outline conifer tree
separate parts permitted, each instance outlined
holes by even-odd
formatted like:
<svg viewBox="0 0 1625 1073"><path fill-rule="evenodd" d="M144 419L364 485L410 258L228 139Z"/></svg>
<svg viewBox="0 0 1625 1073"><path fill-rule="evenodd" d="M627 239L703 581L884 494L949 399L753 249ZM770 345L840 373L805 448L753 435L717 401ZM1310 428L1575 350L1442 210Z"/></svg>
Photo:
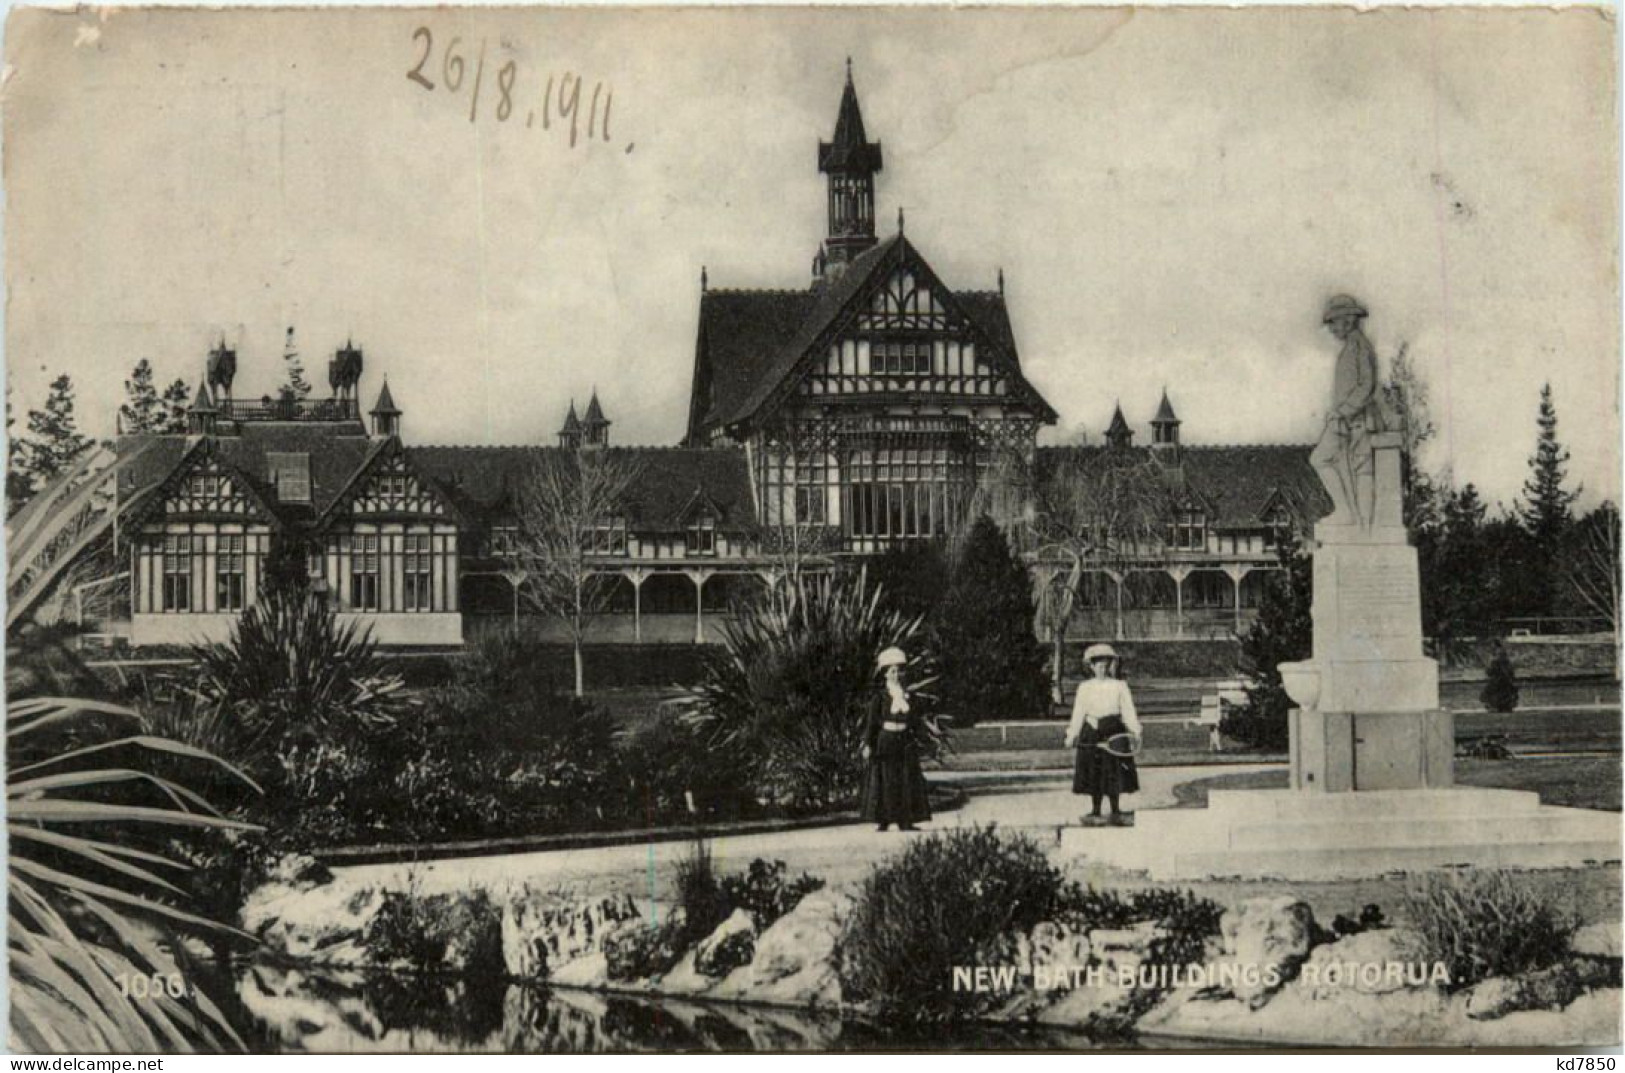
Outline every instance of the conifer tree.
<svg viewBox="0 0 1625 1073"><path fill-rule="evenodd" d="M27 420L28 438L21 443L18 462L35 489L42 487L70 466L94 441L78 432L75 415L75 393L70 377L64 373L51 383L43 410L30 410Z"/></svg>
<svg viewBox="0 0 1625 1073"><path fill-rule="evenodd" d="M295 401L307 398L311 390L311 385L306 379L298 349L295 340L294 328L289 327L286 332L284 353L285 371L287 379L278 391L282 399Z"/></svg>
<svg viewBox="0 0 1625 1073"><path fill-rule="evenodd" d="M165 390L162 397L163 416L163 426L158 431L174 434L186 433L188 424L187 412L190 405L191 389L184 380L176 379Z"/></svg>
<svg viewBox="0 0 1625 1073"><path fill-rule="evenodd" d="M1535 454L1529 458L1530 473L1524 484L1522 500L1519 505L1519 517L1525 529L1543 551L1549 554L1555 551L1572 522L1571 507L1580 490L1570 492L1563 487L1570 455L1557 438L1558 421L1550 385L1546 382L1541 389L1537 421L1538 431Z"/></svg>
<svg viewBox="0 0 1625 1073"><path fill-rule="evenodd" d="M126 434L144 434L164 431L167 417L156 391L151 365L148 359L142 358L137 363L125 383L126 400L119 408L119 429Z"/></svg>
<svg viewBox="0 0 1625 1073"><path fill-rule="evenodd" d="M1296 539L1283 540L1276 550L1281 569L1271 574L1261 597L1257 618L1241 639L1241 670L1248 681L1248 704L1227 714L1221 725L1222 732L1261 749L1285 749L1289 738L1287 713L1295 704L1285 690L1279 670L1280 663L1306 659L1312 654L1313 626L1312 615L1313 573L1312 560Z"/></svg>
<svg viewBox="0 0 1625 1073"><path fill-rule="evenodd" d="M11 400L11 389L8 383L6 395L6 424L8 443L8 465L6 477L6 512L9 516L30 499L36 491L32 475L25 470L22 442L11 433L15 423Z"/></svg>
<svg viewBox="0 0 1625 1073"><path fill-rule="evenodd" d="M970 725L980 719L1030 719L1045 712L1050 704L1044 649L1034 635L1035 608L1031 581L1024 565L1013 554L1003 531L985 514L977 519L966 538L932 629L940 677L934 688L942 711L953 716L956 727Z"/></svg>

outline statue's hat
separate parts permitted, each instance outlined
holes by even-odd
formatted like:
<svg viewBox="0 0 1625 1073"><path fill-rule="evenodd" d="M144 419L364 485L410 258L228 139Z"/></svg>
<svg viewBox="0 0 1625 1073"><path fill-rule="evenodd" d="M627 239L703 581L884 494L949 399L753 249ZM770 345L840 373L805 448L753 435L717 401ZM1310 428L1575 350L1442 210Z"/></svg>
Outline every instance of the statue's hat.
<svg viewBox="0 0 1625 1073"><path fill-rule="evenodd" d="M1358 317L1364 317L1368 315L1367 311L1356 299L1348 295L1336 295L1328 300L1323 315L1323 323L1328 323L1337 318L1350 315Z"/></svg>

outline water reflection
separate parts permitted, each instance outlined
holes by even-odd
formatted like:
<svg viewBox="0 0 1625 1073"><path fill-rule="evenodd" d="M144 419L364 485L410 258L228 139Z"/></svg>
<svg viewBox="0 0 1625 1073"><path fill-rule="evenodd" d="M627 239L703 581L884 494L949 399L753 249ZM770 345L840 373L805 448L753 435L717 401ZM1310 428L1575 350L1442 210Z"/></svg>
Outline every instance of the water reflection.
<svg viewBox="0 0 1625 1073"><path fill-rule="evenodd" d="M855 1049L1086 1049L1092 1044L1078 1032L1034 1026L971 1026L948 1033L938 1030L916 1035L892 1028L805 1011L595 993L508 983L294 968L256 963L242 969L236 987L243 1011L256 1023L264 1050L298 1052L483 1052L570 1053L616 1051L809 1051Z"/></svg>

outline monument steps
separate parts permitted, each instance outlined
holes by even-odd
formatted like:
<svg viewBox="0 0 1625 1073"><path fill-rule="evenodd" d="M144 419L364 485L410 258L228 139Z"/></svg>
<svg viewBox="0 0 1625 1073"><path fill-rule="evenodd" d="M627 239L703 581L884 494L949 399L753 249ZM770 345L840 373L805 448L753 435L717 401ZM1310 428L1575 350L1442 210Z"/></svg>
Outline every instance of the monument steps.
<svg viewBox="0 0 1625 1073"><path fill-rule="evenodd" d="M1273 821L1257 824L1237 824L1228 829L1228 846L1234 850L1271 850L1286 846L1306 846L1328 849L1366 849L1376 845L1392 848L1462 844L1524 842L1588 842L1607 837L1612 825L1617 857L1619 824L1617 817L1605 817L1601 824L1577 822L1568 810L1514 817L1469 817L1386 819L1346 821L1320 820L1298 821Z"/></svg>
<svg viewBox="0 0 1625 1073"><path fill-rule="evenodd" d="M1528 815L1542 808L1537 792L1494 788L1453 787L1321 794L1287 791L1214 790L1210 792L1206 814L1229 822L1320 819L1350 821L1396 816L1469 817Z"/></svg>
<svg viewBox="0 0 1625 1073"><path fill-rule="evenodd" d="M1531 869L1596 865L1621 859L1620 841L1615 840L1510 842L1444 846L1419 845L1415 846L1389 845L1364 849L1309 847L1287 850L1252 850L1179 854L1163 867L1152 866L1150 870L1157 878L1186 879L1244 876L1251 878L1270 877L1300 880L1324 880L1372 876L1396 872L1415 872L1457 867Z"/></svg>

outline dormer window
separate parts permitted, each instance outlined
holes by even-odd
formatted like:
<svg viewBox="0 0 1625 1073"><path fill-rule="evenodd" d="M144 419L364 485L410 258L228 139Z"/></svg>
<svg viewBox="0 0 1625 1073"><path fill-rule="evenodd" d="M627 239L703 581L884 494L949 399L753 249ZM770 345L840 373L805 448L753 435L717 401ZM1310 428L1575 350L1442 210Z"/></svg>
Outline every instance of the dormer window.
<svg viewBox="0 0 1625 1073"><path fill-rule="evenodd" d="M519 551L519 531L516 525L498 525L492 527L489 534L488 552L491 557L501 558L514 556Z"/></svg>
<svg viewBox="0 0 1625 1073"><path fill-rule="evenodd" d="M710 511L704 511L697 514L690 520L687 530L686 550L689 556L714 556L716 552L716 518Z"/></svg>
<svg viewBox="0 0 1625 1073"><path fill-rule="evenodd" d="M624 517L602 519L596 524L588 535L588 550L590 554L605 555L625 555L627 548L627 526Z"/></svg>
<svg viewBox="0 0 1625 1073"><path fill-rule="evenodd" d="M1206 526L1205 513L1199 509L1181 509L1175 513L1174 519L1168 526L1168 545L1172 550L1193 551L1203 551L1206 546Z"/></svg>
<svg viewBox="0 0 1625 1073"><path fill-rule="evenodd" d="M1292 518L1286 509L1278 505L1272 509L1266 519L1263 541L1266 550L1275 550L1290 542L1294 528Z"/></svg>
<svg viewBox="0 0 1625 1073"><path fill-rule="evenodd" d="M193 474L188 479L188 495L195 499L208 499L217 498L221 491L221 477L216 474Z"/></svg>
<svg viewBox="0 0 1625 1073"><path fill-rule="evenodd" d="M268 452L266 456L272 483L279 501L289 503L309 503L311 499L309 456L308 452Z"/></svg>

